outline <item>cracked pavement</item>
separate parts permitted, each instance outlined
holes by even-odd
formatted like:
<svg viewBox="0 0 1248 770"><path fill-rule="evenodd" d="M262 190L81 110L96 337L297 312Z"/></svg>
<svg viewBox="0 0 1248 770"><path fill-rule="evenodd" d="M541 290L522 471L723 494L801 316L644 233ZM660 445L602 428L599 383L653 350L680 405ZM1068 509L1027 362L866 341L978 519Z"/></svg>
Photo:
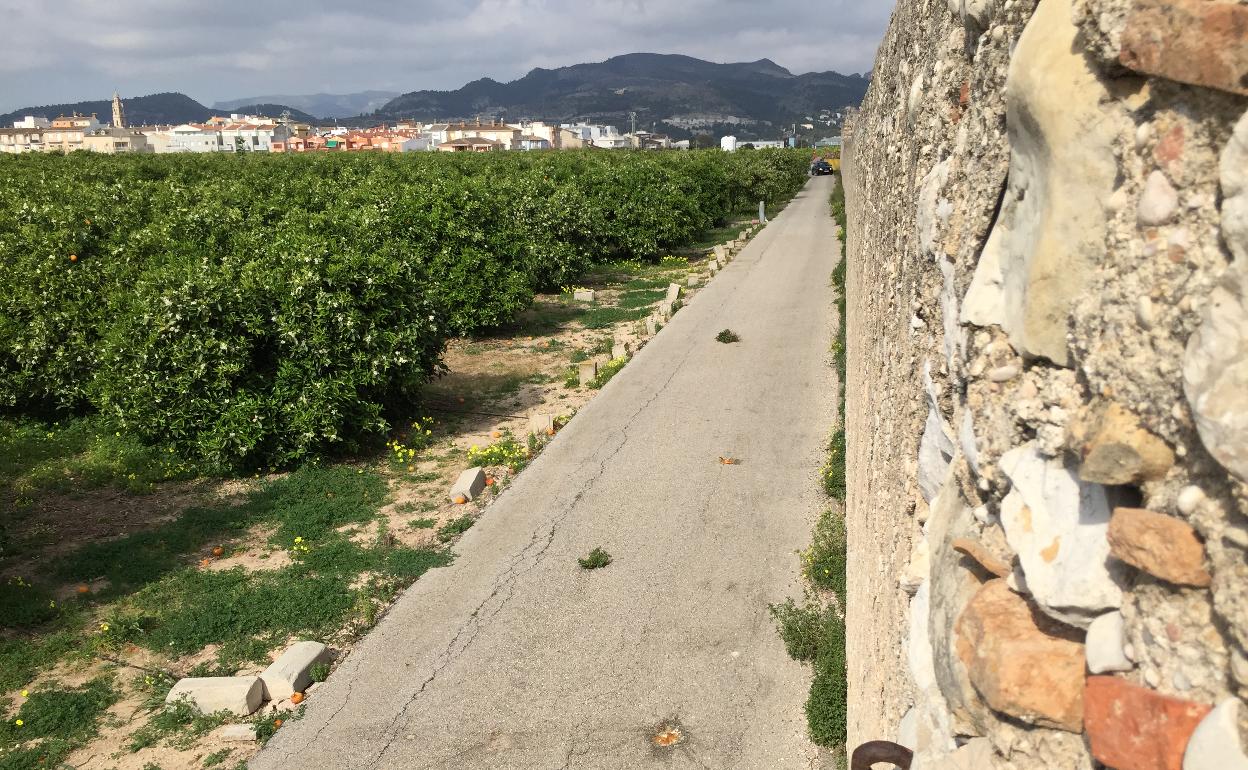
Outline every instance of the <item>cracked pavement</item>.
<svg viewBox="0 0 1248 770"><path fill-rule="evenodd" d="M323 768L807 768L823 761L806 736L804 712L810 669L788 659L768 613L768 604L801 594L799 550L808 545L815 516L826 503L817 481L834 415L834 374L829 362L835 310L828 279L839 255L828 205L832 177L817 177L600 392L491 506L456 546L453 565L424 574L309 700L304 718L286 724L249 766L258 770L301 766ZM614 557L609 567L585 572L576 562L596 546ZM683 739L671 748L656 748L650 738L671 723L680 725ZM741 342L721 345L713 338L724 327L739 333ZM720 455L740 458L740 465L720 465Z"/></svg>

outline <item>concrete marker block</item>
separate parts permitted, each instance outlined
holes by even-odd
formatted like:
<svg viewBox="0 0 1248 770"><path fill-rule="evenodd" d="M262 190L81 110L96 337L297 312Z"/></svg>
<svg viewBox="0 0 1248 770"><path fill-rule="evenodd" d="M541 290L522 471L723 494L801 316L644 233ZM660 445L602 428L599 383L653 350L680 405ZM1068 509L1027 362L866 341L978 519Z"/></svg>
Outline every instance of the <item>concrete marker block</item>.
<svg viewBox="0 0 1248 770"><path fill-rule="evenodd" d="M574 298L576 301L587 302L592 302L595 300L596 294L594 290L578 290L574 292Z"/></svg>
<svg viewBox="0 0 1248 770"><path fill-rule="evenodd" d="M701 282L699 276L689 276L686 283L689 288L694 288L699 286Z"/></svg>
<svg viewBox="0 0 1248 770"><path fill-rule="evenodd" d="M666 303L673 303L681 296L681 288L679 284L671 283L667 289L665 300Z"/></svg>
<svg viewBox="0 0 1248 770"><path fill-rule="evenodd" d="M166 696L165 703L173 703L184 698L201 713L208 714L224 711L241 716L248 716L259 708L264 698L264 685L259 677L195 677L180 679Z"/></svg>
<svg viewBox="0 0 1248 770"><path fill-rule="evenodd" d="M540 413L531 415L529 419L529 432L536 435L545 435L554 430L554 415Z"/></svg>
<svg viewBox="0 0 1248 770"><path fill-rule="evenodd" d="M453 503L458 496L462 495L468 500L472 500L486 488L484 468L474 467L462 472L450 490L448 497Z"/></svg>
<svg viewBox="0 0 1248 770"><path fill-rule="evenodd" d="M257 738L257 733L255 725L249 724L229 724L217 729L212 733L212 737L225 742L254 742Z"/></svg>
<svg viewBox="0 0 1248 770"><path fill-rule="evenodd" d="M612 352L612 359L628 358L631 352L628 344L624 342L618 342L613 345Z"/></svg>
<svg viewBox="0 0 1248 770"><path fill-rule="evenodd" d="M315 664L332 662L332 652L322 643L311 641L300 641L290 647L260 675L268 700L277 701L289 698L294 692L301 692L312 683L311 670ZM484 477L482 473L481 482L484 488ZM452 489L452 498L457 493Z"/></svg>
<svg viewBox="0 0 1248 770"><path fill-rule="evenodd" d="M653 336L658 333L658 320L653 314L645 319L645 331L647 336Z"/></svg>
<svg viewBox="0 0 1248 770"><path fill-rule="evenodd" d="M580 384L585 385L597 377L598 371L598 362L594 360L580 362L578 371Z"/></svg>

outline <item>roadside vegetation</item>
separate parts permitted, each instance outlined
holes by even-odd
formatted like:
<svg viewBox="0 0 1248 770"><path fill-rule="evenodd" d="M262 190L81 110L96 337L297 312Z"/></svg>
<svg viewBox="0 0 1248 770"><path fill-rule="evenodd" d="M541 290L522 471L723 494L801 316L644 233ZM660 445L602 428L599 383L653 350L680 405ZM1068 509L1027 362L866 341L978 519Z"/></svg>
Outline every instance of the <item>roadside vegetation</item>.
<svg viewBox="0 0 1248 770"><path fill-rule="evenodd" d="M821 476L822 486L830 502L817 519L811 546L801 554L802 574L807 588L801 604L792 599L769 608L791 658L812 664L813 679L805 707L809 735L816 744L830 748L840 768L847 764L847 676L845 634L847 539L844 511L846 486L845 465L844 401L846 368L845 235L846 226L844 194L839 174L831 200L832 215L842 229L840 260L832 275L832 285L836 293L838 326L831 350L837 377L838 413Z"/></svg>
<svg viewBox="0 0 1248 770"><path fill-rule="evenodd" d="M426 571L451 563L455 542L627 358L603 365L594 383L564 382L567 370L588 357L607 358L616 340L636 342L668 285L702 273L703 239L742 229L761 197L778 206L802 183L803 159L780 153L662 155L553 153L527 156L270 158L46 156L0 160L0 252L11 278L0 298L0 769L59 766L102 751L132 764L235 767L255 746L213 743L212 732L229 718L164 705L164 696L179 677L257 672L294 639L313 639L346 650L374 625L397 595ZM491 484L478 500L459 506L445 497L452 480L472 464L485 467ZM262 741L300 712L248 717ZM530 434L528 414L554 414L551 431ZM595 289L594 302L575 301L572 285Z"/></svg>

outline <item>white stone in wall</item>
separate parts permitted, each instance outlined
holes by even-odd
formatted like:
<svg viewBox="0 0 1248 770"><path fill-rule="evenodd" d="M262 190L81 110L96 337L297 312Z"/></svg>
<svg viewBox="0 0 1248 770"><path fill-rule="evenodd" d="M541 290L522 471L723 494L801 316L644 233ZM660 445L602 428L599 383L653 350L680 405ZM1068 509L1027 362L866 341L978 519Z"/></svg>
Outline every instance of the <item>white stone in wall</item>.
<svg viewBox="0 0 1248 770"><path fill-rule="evenodd" d="M962 10L964 21L968 19L981 29L987 29L992 22L994 7L994 0L962 0Z"/></svg>
<svg viewBox="0 0 1248 770"><path fill-rule="evenodd" d="M938 261L943 279L943 286L940 298L943 333L943 346L948 368L950 372L957 371L957 363L960 358L964 358L966 341L964 332L959 323L959 312L956 288L954 280L955 274L955 267L947 258L939 257Z"/></svg>
<svg viewBox="0 0 1248 770"><path fill-rule="evenodd" d="M916 209L916 223L921 249L924 255L934 254L938 243L940 218L938 210L941 192L948 180L949 168L949 160L944 160L934 166L924 178L921 184Z"/></svg>
<svg viewBox="0 0 1248 770"><path fill-rule="evenodd" d="M913 122L923 102L923 93L924 79L921 73L914 80L910 87L907 105L907 117L910 122Z"/></svg>
<svg viewBox="0 0 1248 770"><path fill-rule="evenodd" d="M1223 236L1236 260L1248 262L1248 110L1237 122L1231 139L1222 154L1220 162L1220 181L1223 200L1221 211L1221 225Z"/></svg>
<svg viewBox="0 0 1248 770"><path fill-rule="evenodd" d="M1172 218L1178 207L1178 194L1164 174L1158 170L1154 170L1147 178L1138 204L1137 215L1139 223L1146 226L1156 226L1164 224Z"/></svg>
<svg viewBox="0 0 1248 770"><path fill-rule="evenodd" d="M1009 231L1000 221L991 231L979 258L961 308L961 323L984 327L1005 325L1005 300L1004 277L1002 273L1002 257Z"/></svg>
<svg viewBox="0 0 1248 770"><path fill-rule="evenodd" d="M1199 724L1190 738L1183 757L1183 770L1248 770L1248 758L1245 754L1238 727L1238 714L1241 703L1232 696L1220 702Z"/></svg>
<svg viewBox="0 0 1248 770"><path fill-rule="evenodd" d="M1095 616L1119 607L1123 596L1119 582L1124 567L1119 562L1110 563L1107 534L1111 508L1103 486L1084 482L1058 458L1044 458L1034 441L1003 454L999 465L1012 484L1012 489L1002 502L1000 518L1010 547L1018 554L1028 590L1044 612L1061 621L1086 628Z"/></svg>
<svg viewBox="0 0 1248 770"><path fill-rule="evenodd" d="M978 449L974 432L974 422L972 413L969 408L964 408L962 420L959 429L959 443L971 469L978 475L979 471L978 458Z"/></svg>
<svg viewBox="0 0 1248 770"><path fill-rule="evenodd" d="M911 706L903 716L899 722L895 739L896 743L912 750L916 747L918 735L918 711L916 706Z"/></svg>
<svg viewBox="0 0 1248 770"><path fill-rule="evenodd" d="M944 421L939 408L937 391L930 374L931 364L929 360L925 365L923 375L929 406L929 413L920 442L918 463L917 480L925 501L930 503L940 491L956 449L952 431Z"/></svg>
<svg viewBox="0 0 1248 770"><path fill-rule="evenodd" d="M930 581L924 581L915 594L910 604L910 613L907 655L907 662L916 690L921 691L937 688L937 684L933 658L933 653L928 631L931 585Z"/></svg>
<svg viewBox="0 0 1248 770"><path fill-rule="evenodd" d="M1104 203L1114 191L1117 169L1113 151L1118 123L1099 106L1111 96L1076 42L1076 28L1072 19L1072 0L1046 0L1039 5L1020 38L1012 58L1006 84L1007 126L1012 151L1005 198L966 299L963 318L972 321L986 310L999 313L1014 348L1029 357L1044 357L1067 367L1071 361L1066 345L1067 316L1071 305L1089 282L1104 251L1107 216ZM996 284L998 265L1002 295L999 299L977 296Z"/></svg>
<svg viewBox="0 0 1248 770"><path fill-rule="evenodd" d="M1248 481L1248 261L1236 260L1226 271L1205 302L1202 311L1202 323L1188 340L1183 363L1184 392L1194 415L1197 430L1207 450L1222 465L1241 479Z"/></svg>
<svg viewBox="0 0 1248 770"><path fill-rule="evenodd" d="M1099 616L1089 625L1085 641L1085 651L1088 670L1094 674L1127 671L1133 668L1131 661L1126 657L1124 619L1121 612L1115 611Z"/></svg>
<svg viewBox="0 0 1248 770"><path fill-rule="evenodd" d="M899 585L907 594L914 595L918 589L928 578L930 571L930 546L925 536L919 538L912 550L909 562L899 579Z"/></svg>

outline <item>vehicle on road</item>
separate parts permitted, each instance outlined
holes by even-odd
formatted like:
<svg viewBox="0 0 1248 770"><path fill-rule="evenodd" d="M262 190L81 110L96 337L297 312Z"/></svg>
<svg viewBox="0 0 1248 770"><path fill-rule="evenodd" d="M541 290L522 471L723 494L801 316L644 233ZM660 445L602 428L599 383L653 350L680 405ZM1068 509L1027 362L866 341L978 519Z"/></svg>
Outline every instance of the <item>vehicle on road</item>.
<svg viewBox="0 0 1248 770"><path fill-rule="evenodd" d="M834 171L831 165L825 159L820 159L811 164L810 170L809 172L811 176L832 175Z"/></svg>

